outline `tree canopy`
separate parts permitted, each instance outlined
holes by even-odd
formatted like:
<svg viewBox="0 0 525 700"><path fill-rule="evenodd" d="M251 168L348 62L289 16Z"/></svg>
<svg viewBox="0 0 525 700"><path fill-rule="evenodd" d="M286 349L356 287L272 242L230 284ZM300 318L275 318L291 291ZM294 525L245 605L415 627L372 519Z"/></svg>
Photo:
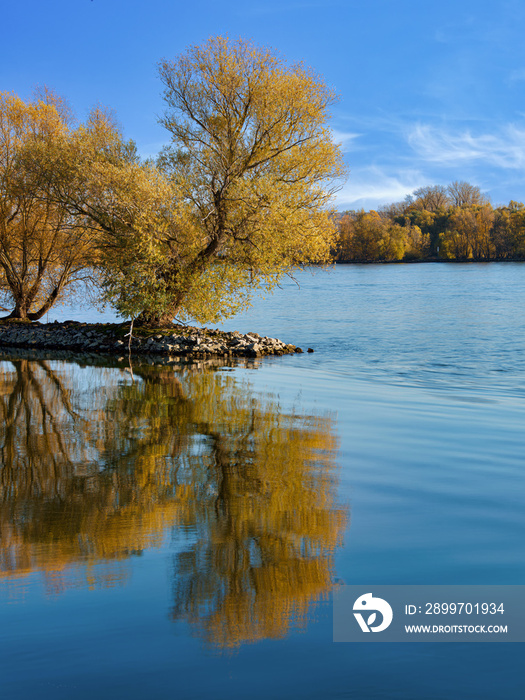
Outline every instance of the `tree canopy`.
<svg viewBox="0 0 525 700"><path fill-rule="evenodd" d="M455 181L447 187L439 185L419 188L403 201L382 207L377 211L349 211L339 216L339 236L334 252L335 259L342 262L353 262L439 260L465 261L472 260L519 260L525 258L525 205L512 201L506 206L493 207L478 187L465 182Z"/></svg>
<svg viewBox="0 0 525 700"><path fill-rule="evenodd" d="M90 278L95 262L93 240L94 232L86 220L71 215L64 203L54 198L40 167L27 167L31 153L38 151L41 155L50 149L56 149L72 131L73 123L69 111L62 100L44 89L31 101L25 102L11 93L0 93L0 289L5 303L15 304L10 317L34 320L41 318L62 294L76 282Z"/></svg>
<svg viewBox="0 0 525 700"><path fill-rule="evenodd" d="M86 122L75 128L61 116L57 101L25 104L13 96L4 101L10 130L16 119L9 113L9 101L16 102L25 116L21 145L13 149L15 161L4 166L2 224L4 248L2 260L3 282L15 301L17 317L38 318L81 269L96 270L103 280L104 295L123 315L157 323L187 317L203 322L222 319L248 303L252 290L272 288L282 276L305 264L329 261L337 229L328 205L344 171L341 153L328 127L329 111L336 94L311 70L300 64L290 65L274 52L244 41L215 37L201 46L193 46L175 60L163 60L159 66L167 109L161 120L172 140L155 161L140 162L133 143L126 141L106 111L94 110ZM33 208L13 223L13 214L22 210L13 198L27 198ZM24 293L18 291L16 275L32 271ZM13 244L21 261L8 259L8 246ZM38 294L45 297L41 309L36 310ZM2 144L4 162L11 148ZM53 255L48 255L46 246L51 240ZM50 281L43 283L44 267Z"/></svg>
<svg viewBox="0 0 525 700"><path fill-rule="evenodd" d="M327 127L328 111L336 96L313 72L301 65L289 66L271 51L242 41L232 42L220 37L210 39L203 47L192 47L175 61L163 60L160 65L167 110L162 122L171 135L172 144L162 152L157 165L168 182L177 205L177 215L159 231L137 243L142 249L134 258L142 261L136 269L139 279L146 277L157 283L158 301L149 309L155 317L190 316L200 321L219 320L247 302L250 291L259 287L272 287L283 275L304 264L327 262L336 229L328 207L335 183L343 173L342 156ZM132 281L127 273L126 286ZM124 246L131 253L133 246Z"/></svg>

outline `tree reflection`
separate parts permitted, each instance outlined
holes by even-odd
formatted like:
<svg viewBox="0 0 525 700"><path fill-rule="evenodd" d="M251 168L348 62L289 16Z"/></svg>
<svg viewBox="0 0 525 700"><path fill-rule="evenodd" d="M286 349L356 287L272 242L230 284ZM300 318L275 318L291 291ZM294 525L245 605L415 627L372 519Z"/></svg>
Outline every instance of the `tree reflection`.
<svg viewBox="0 0 525 700"><path fill-rule="evenodd" d="M156 427L157 444L147 444L145 429L142 436L134 436L126 423L119 424L120 416L126 409L126 386L121 385L123 373L98 369L109 384L94 391L81 385L73 389L73 375L64 362L56 370L43 361L12 360L12 371L3 369L0 384L0 410L2 414L0 492L2 544L0 550L0 569L5 574L36 570L44 572L50 589L58 590L69 584L59 572L78 562L87 564L86 579L90 585L112 584L127 578L127 569L122 566L100 566L100 559L122 560L160 542L168 528L177 523L181 505L170 475L180 450L178 436L163 440L169 428L162 419L150 420L147 413L153 397L149 394L137 416L151 431ZM152 473L151 459L157 452L171 458Z"/></svg>
<svg viewBox="0 0 525 700"><path fill-rule="evenodd" d="M230 647L264 638L284 636L292 623L302 625L311 602L325 594L331 585L334 548L340 543L346 519L345 511L335 506L332 458L334 444L324 419L284 415L261 406L253 406L235 421L235 431L208 429L208 448L200 458L203 497L198 500L198 538L195 544L175 558L173 619L190 619L208 642Z"/></svg>
<svg viewBox="0 0 525 700"><path fill-rule="evenodd" d="M249 641L285 635L292 624L303 624L311 603L326 594L331 586L334 549L340 544L348 516L336 503L335 447L333 418L284 412L275 398L255 394L250 385L214 368L144 366L134 370L138 380L132 385L120 369L98 369L96 389L71 365L12 359L0 374L0 410L2 414L0 482L1 527L0 570L5 575L38 570L46 574L48 584L54 591L70 584L72 564L84 563L85 581L91 585L110 585L126 578L128 558L162 542L169 532L187 533L187 544L174 560L172 619L189 621L207 642L230 647Z"/></svg>

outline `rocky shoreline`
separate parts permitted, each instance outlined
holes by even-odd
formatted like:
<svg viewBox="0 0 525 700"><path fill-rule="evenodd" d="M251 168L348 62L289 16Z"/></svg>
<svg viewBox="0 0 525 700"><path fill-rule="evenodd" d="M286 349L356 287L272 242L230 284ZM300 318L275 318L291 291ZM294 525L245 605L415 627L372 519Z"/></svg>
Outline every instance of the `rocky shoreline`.
<svg viewBox="0 0 525 700"><path fill-rule="evenodd" d="M236 331L228 332L211 329L178 325L168 329L134 329L131 342L131 351L133 355L180 356L194 358L221 357L257 357L298 353L303 353L302 349L274 338L262 337L256 333L242 334ZM57 322L47 324L5 321L0 324L0 347L12 347L30 349L43 349L124 355L128 353L130 324L92 324L73 321Z"/></svg>

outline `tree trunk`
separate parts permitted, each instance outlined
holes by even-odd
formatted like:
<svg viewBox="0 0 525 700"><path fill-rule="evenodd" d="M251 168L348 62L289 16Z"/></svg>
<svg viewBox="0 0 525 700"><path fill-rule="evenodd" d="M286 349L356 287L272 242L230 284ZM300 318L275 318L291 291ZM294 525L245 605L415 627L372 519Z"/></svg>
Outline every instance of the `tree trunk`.
<svg viewBox="0 0 525 700"><path fill-rule="evenodd" d="M29 320L27 310L25 303L21 302L15 302L15 307L8 316L3 318L5 319Z"/></svg>
<svg viewBox="0 0 525 700"><path fill-rule="evenodd" d="M34 312L28 312L28 305L26 300L16 301L15 303L15 307L8 316L4 317L4 319L14 319L34 321L39 320L53 306L57 299L61 290L60 285L51 292L41 308Z"/></svg>
<svg viewBox="0 0 525 700"><path fill-rule="evenodd" d="M170 308L161 313L149 312L147 310L143 310L135 320L135 325L142 327L153 328L161 328L172 327L174 324L174 320L180 311L184 296L180 294L173 299L173 300Z"/></svg>
<svg viewBox="0 0 525 700"><path fill-rule="evenodd" d="M35 312L28 312L27 317L31 320L38 320L53 306L56 301L61 290L60 285L51 292L47 299L39 310Z"/></svg>
<svg viewBox="0 0 525 700"><path fill-rule="evenodd" d="M144 311L143 310L135 320L135 326L150 328L164 328L174 326L174 319L176 315L176 312L169 312L162 314L156 314Z"/></svg>

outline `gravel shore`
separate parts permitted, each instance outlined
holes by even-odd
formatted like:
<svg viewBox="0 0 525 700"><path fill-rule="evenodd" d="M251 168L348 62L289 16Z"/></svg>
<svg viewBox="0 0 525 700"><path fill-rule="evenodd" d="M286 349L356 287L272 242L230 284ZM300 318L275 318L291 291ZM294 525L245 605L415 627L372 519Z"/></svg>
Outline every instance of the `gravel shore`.
<svg viewBox="0 0 525 700"><path fill-rule="evenodd" d="M228 332L211 329L178 325L168 329L154 329L134 328L130 349L133 354L194 357L256 357L297 353L303 353L302 349L274 338L262 337L256 333L242 334L236 331ZM0 346L33 349L42 349L65 350L76 352L104 353L121 355L128 352L130 324L92 324L73 321L57 322L47 324L4 321L0 323Z"/></svg>

